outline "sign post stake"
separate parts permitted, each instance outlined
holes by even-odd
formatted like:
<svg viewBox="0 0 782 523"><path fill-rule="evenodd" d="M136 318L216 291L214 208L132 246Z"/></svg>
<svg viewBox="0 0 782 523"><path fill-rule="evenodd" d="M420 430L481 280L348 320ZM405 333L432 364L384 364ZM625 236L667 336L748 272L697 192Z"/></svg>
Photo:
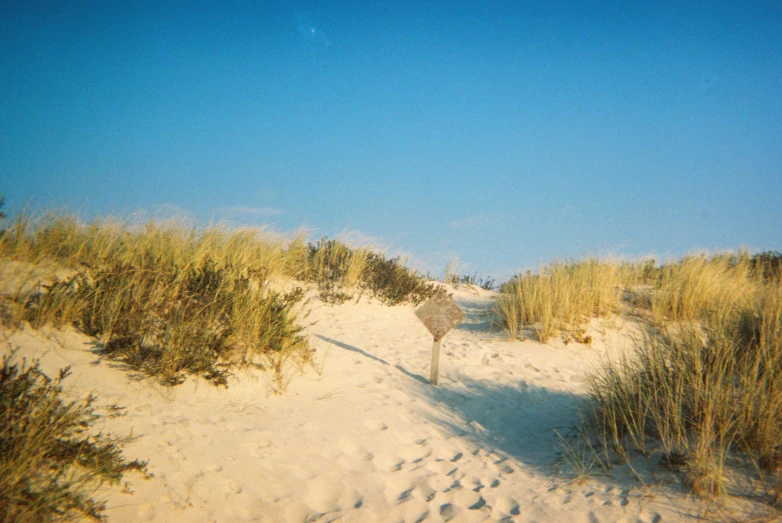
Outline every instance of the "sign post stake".
<svg viewBox="0 0 782 523"><path fill-rule="evenodd" d="M431 364L430 377L430 384L434 385L438 385L439 373L439 361L442 338L436 338L435 336L433 344Z"/></svg>
<svg viewBox="0 0 782 523"><path fill-rule="evenodd" d="M439 291L414 313L434 337L432 353L430 376L430 384L437 385L439 378L439 362L442 339L447 333L452 328L464 319L464 314L453 301L450 296L443 291Z"/></svg>

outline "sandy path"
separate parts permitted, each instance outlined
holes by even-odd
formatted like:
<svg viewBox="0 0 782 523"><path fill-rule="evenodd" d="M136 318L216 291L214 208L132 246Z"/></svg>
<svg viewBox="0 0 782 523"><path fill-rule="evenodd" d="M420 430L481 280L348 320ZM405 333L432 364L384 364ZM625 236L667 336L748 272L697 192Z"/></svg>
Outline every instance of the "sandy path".
<svg viewBox="0 0 782 523"><path fill-rule="evenodd" d="M603 334L594 330L594 346L508 342L498 333L490 333L485 313L491 301L491 292L457 289L455 299L467 314L466 320L446 336L443 344L440 387L427 385L432 338L407 306L390 308L367 302L334 306L313 302L309 329L318 362L326 360L321 373L309 368L292 382L284 396L272 395L268 376L256 373L241 374L226 390L193 380L175 389L164 389L143 381L130 381L125 373L104 362L97 364L92 341L72 331L44 335L30 331L13 334L8 341L25 355L41 357L48 372L70 363L74 368L69 390L80 395L94 389L103 401L127 406L127 416L105 422L111 432L140 436L125 449L127 457L148 459L155 477L147 481L129 476L133 496L109 488L101 494L109 500L109 521L221 522L238 521L406 521L604 521L651 522L680 520L697 509L674 493L647 498L648 490L628 479L594 480L584 485L567 486L555 475L556 428L565 433L575 424L575 406L584 394L584 372L597 363L603 350Z"/></svg>

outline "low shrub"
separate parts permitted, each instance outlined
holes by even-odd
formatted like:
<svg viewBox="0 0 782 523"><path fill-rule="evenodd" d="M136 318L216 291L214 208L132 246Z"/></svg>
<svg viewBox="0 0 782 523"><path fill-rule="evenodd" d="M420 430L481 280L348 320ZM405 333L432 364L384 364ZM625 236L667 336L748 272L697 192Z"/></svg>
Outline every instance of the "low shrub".
<svg viewBox="0 0 782 523"><path fill-rule="evenodd" d="M341 303L353 297L355 293L366 291L388 305L396 305L407 302L418 304L432 296L437 289L437 285L428 283L422 276L407 268L399 258L387 259L381 254L362 249L352 249L337 240L322 239L315 244L310 244L308 250L308 266L307 277L318 284L321 298L329 303Z"/></svg>
<svg viewBox="0 0 782 523"><path fill-rule="evenodd" d="M95 406L96 397L90 395L84 402L62 400L62 383L69 373L69 368L62 369L56 378L51 379L41 371L37 361L31 365L12 363L12 356L4 356L0 370L0 521L11 523L62 521L75 521L86 517L99 522L106 504L92 498L97 488L104 484L118 484L128 471L137 471L147 476L146 463L138 460L128 462L122 456L122 445L128 440L90 430L92 426L103 417ZM118 407L113 407L114 415L118 415Z"/></svg>
<svg viewBox="0 0 782 523"><path fill-rule="evenodd" d="M396 305L407 302L417 305L430 298L437 292L439 286L433 283L429 283L424 277L404 266L399 257L387 259L381 254L370 252L367 256L367 264L363 278L366 285L374 295L387 305Z"/></svg>
<svg viewBox="0 0 782 523"><path fill-rule="evenodd" d="M495 287L495 280L490 277L483 277L478 275L478 273L468 274L447 273L444 282L455 286L464 285L476 286L486 290L493 290Z"/></svg>

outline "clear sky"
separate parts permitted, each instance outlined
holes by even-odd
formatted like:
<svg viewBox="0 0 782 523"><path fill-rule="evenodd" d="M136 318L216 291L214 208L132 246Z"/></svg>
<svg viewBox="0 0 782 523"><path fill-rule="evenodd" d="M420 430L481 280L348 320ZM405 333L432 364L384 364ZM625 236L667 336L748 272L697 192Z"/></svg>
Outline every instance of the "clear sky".
<svg viewBox="0 0 782 523"><path fill-rule="evenodd" d="M11 214L27 203L39 208L66 206L88 217L139 210L186 213L202 223L226 218L237 224L267 224L280 231L309 227L314 238L350 230L409 256L414 267L441 274L448 260L459 259L463 269L501 278L553 259L598 254L678 256L695 249L782 249L782 1L570 2L269 1L227 2L57 2L0 0L0 188Z"/></svg>

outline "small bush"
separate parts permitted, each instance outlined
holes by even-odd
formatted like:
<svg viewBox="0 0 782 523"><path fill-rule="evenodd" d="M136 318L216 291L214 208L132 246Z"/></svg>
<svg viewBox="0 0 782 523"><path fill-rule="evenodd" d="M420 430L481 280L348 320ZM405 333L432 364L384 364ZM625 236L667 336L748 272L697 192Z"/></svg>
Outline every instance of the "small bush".
<svg viewBox="0 0 782 523"><path fill-rule="evenodd" d="M321 298L328 303L342 303L353 297L353 293L361 286L366 262L366 250L354 250L339 241L323 238L315 244L309 244L307 251L307 280L317 282Z"/></svg>
<svg viewBox="0 0 782 523"><path fill-rule="evenodd" d="M30 367L23 361L21 366L11 362L11 357L4 355L0 372L0 522L26 522L71 521L85 517L99 521L106 504L95 500L91 496L103 483L118 484L127 471L138 471L146 475L146 463L139 461L128 462L123 459L121 447L125 440L101 433L91 433L90 427L102 417L93 405L97 398L90 395L84 402L66 402L61 397L63 380L69 375L69 368L63 369L55 379L50 379L40 369L37 361Z"/></svg>
<svg viewBox="0 0 782 523"><path fill-rule="evenodd" d="M382 255L362 249L353 250L337 240L328 240L324 238L314 244L310 244L308 250L308 280L317 282L320 292L321 298L330 303L341 303L353 297L355 292L367 291L387 305L396 305L407 302L418 304L432 296L437 289L436 285L427 283L423 277L404 266L399 258L387 259Z"/></svg>
<svg viewBox="0 0 782 523"><path fill-rule="evenodd" d="M753 255L750 261L750 266L751 270L755 276L765 282L770 281L774 281L779 282L782 278L782 252L767 251Z"/></svg>
<svg viewBox="0 0 782 523"><path fill-rule="evenodd" d="M479 273L467 274L446 273L446 276L444 282L455 286L464 285L476 286L486 290L493 290L495 286L495 280L489 276L485 278L477 274Z"/></svg>
<svg viewBox="0 0 782 523"><path fill-rule="evenodd" d="M387 259L382 255L377 253L368 253L366 270L364 278L365 283L372 293L383 302L389 305L395 305L407 302L417 305L430 298L436 293L439 287L435 284L429 283L420 275L412 271L403 265L399 257Z"/></svg>

